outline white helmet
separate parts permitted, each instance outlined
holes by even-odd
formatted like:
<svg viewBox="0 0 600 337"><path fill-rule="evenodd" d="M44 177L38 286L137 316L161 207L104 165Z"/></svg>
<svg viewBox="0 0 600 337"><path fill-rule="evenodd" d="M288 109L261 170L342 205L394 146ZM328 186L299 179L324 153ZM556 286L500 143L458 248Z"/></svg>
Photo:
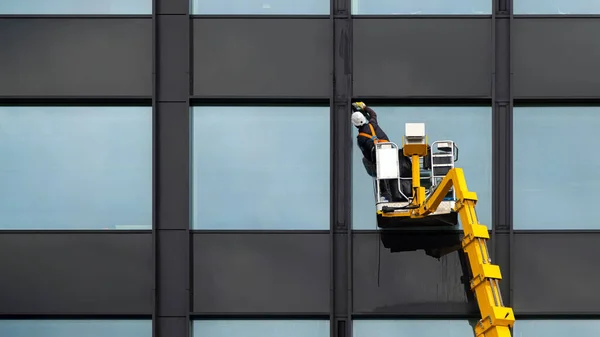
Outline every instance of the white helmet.
<svg viewBox="0 0 600 337"><path fill-rule="evenodd" d="M368 122L365 116L361 112L357 111L355 113L354 111L351 117L351 120L354 126L358 127L364 125L368 123Z"/></svg>

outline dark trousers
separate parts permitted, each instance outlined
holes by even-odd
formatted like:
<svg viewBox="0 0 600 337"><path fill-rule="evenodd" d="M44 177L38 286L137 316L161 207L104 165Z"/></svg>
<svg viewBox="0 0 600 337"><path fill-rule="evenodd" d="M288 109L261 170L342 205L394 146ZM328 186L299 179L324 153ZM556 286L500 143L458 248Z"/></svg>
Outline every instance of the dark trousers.
<svg viewBox="0 0 600 337"><path fill-rule="evenodd" d="M379 180L381 194L389 201L398 202L406 200L400 192L398 181L395 179L389 179L385 180ZM409 196L411 195L406 195Z"/></svg>
<svg viewBox="0 0 600 337"><path fill-rule="evenodd" d="M399 202L408 200L399 192L401 188L401 192L409 198L412 196L412 181L410 180L412 177L412 166L411 159L403 155L401 148L399 151L399 162L400 176L403 178L399 187L398 181L394 179L384 180L379 181L379 186L382 196L391 201ZM368 174L372 177L376 178L376 165L371 161L363 157L363 164Z"/></svg>

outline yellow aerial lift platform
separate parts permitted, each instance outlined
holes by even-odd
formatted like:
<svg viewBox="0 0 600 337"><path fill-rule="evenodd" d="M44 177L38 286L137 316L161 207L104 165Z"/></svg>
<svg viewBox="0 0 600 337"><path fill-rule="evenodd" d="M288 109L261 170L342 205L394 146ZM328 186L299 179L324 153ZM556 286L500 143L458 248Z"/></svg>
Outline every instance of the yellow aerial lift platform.
<svg viewBox="0 0 600 337"><path fill-rule="evenodd" d="M486 243L490 237L487 227L479 223L475 210L477 199L476 193L468 190L462 168L453 167L459 150L453 141L436 141L430 146L427 141L424 123L405 123L405 136L402 141L402 159L398 146L392 142L379 142L375 144L376 160L375 171L373 175L377 209L377 217L378 227L382 229L435 226L439 225L458 226L458 215L463 229L462 249L466 256L473 277L470 281L470 289L474 292L482 317L474 329L476 337L510 337L515 318L512 308L504 306L499 285L501 274L499 266L491 263ZM401 192L406 198L406 202L394 202L383 199L379 182L389 179L396 179L400 187L404 179L409 179L409 184L412 194L408 196ZM407 178L400 175L401 160L410 159L412 163L411 176ZM423 166L430 169L421 170ZM421 182L428 181L428 185Z"/></svg>

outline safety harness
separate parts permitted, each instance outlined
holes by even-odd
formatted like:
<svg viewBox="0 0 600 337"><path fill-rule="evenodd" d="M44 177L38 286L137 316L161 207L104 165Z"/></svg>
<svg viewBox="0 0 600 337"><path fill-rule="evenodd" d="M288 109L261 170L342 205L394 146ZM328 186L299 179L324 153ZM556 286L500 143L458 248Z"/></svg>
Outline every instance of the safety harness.
<svg viewBox="0 0 600 337"><path fill-rule="evenodd" d="M377 138L375 131L371 123L367 124L369 125L371 131L371 135L368 134L363 132L359 133L360 136L363 136L372 139L375 144L379 143L388 142L390 141L386 140L381 140Z"/></svg>

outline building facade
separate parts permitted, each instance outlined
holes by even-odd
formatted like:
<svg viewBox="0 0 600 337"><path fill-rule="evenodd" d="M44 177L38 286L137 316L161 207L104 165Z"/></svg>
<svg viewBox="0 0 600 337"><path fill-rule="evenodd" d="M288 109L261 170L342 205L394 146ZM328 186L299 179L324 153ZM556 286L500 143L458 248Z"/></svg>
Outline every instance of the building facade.
<svg viewBox="0 0 600 337"><path fill-rule="evenodd" d="M504 304L516 311L515 337L599 334L600 270L595 263L600 226L594 211L600 161L594 154L600 119L600 42L600 6L581 0L462 0L458 1L324 0L220 0L100 0L93 2L6 0L0 2L0 245L0 336L179 337L326 337L471 336L474 323L480 318L476 302L465 289L461 253L453 252L437 258L419 249L391 253L376 227L371 181L363 169L349 117L351 102L360 100L375 108L389 137L399 142L406 122L426 122L429 139L455 139L469 188L478 194L478 217L491 231L491 258L501 267ZM412 233L405 233L403 247L423 239Z"/></svg>

